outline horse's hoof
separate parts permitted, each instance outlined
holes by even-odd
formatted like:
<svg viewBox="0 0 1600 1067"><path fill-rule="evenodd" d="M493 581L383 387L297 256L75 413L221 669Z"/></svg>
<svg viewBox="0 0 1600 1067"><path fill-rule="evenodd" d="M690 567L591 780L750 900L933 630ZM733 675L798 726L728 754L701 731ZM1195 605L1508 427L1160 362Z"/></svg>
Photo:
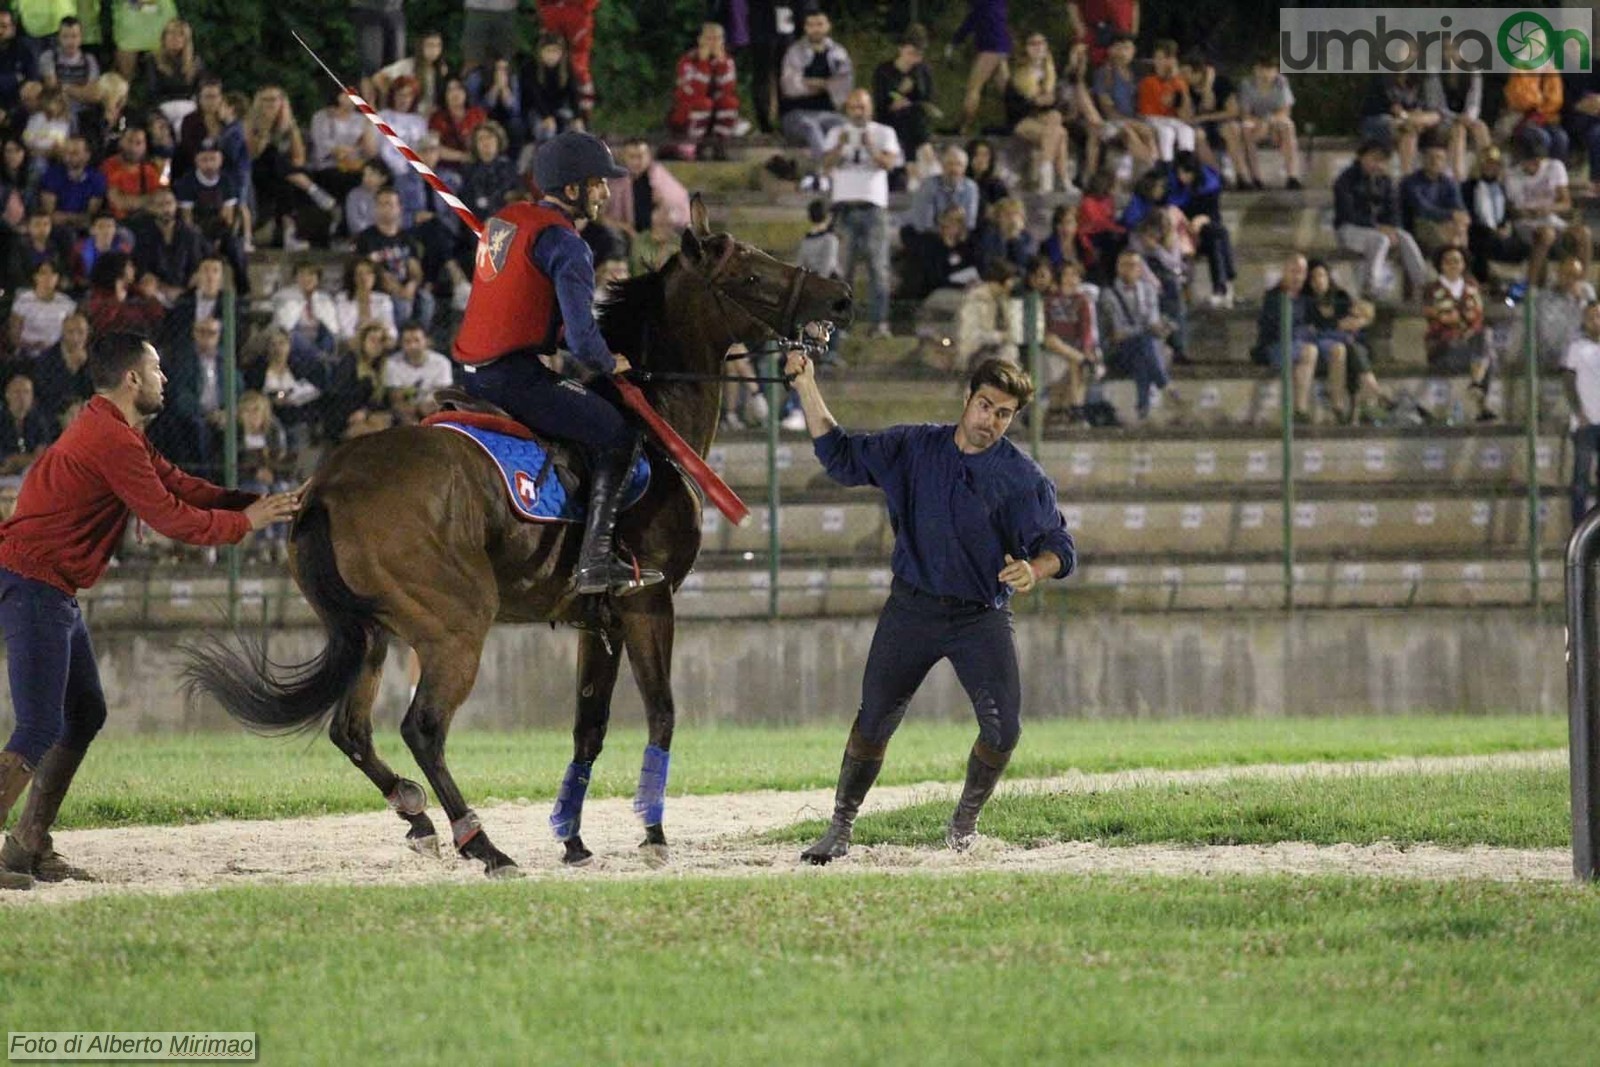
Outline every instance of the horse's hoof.
<svg viewBox="0 0 1600 1067"><path fill-rule="evenodd" d="M508 862L492 867L486 867L486 876L491 879L498 880L510 880L524 877L524 873L521 868L514 863Z"/></svg>
<svg viewBox="0 0 1600 1067"><path fill-rule="evenodd" d="M663 842L659 843L647 840L639 846L641 855L647 865L653 867L659 867L665 865L670 857L669 847Z"/></svg>
<svg viewBox="0 0 1600 1067"><path fill-rule="evenodd" d="M430 835L421 836L408 836L406 842L409 848L421 855L434 859L443 859L437 835Z"/></svg>
<svg viewBox="0 0 1600 1067"><path fill-rule="evenodd" d="M589 850L578 839L570 839L564 843L563 864L574 867L580 867L588 865L593 860L593 853Z"/></svg>

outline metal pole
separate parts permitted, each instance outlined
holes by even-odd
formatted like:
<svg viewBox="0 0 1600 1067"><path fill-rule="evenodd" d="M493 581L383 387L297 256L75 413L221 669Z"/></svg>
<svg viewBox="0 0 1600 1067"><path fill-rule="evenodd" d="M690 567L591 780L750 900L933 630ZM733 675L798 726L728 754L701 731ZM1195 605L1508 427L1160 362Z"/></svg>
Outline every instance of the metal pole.
<svg viewBox="0 0 1600 1067"><path fill-rule="evenodd" d="M222 364L221 373L222 401L226 419L224 430L224 485L231 490L238 487L237 353L236 308L236 294L232 286L223 290L221 301L222 323ZM241 549L237 543L227 547L228 599L228 617L230 627L237 628L239 612L239 590L241 563Z"/></svg>
<svg viewBox="0 0 1600 1067"><path fill-rule="evenodd" d="M1536 611L1540 604L1540 490L1537 463L1537 454L1539 411L1539 382L1535 325L1536 288L1530 286L1525 304L1524 319L1524 341L1527 391L1526 410L1527 498L1528 553L1530 602Z"/></svg>
<svg viewBox="0 0 1600 1067"><path fill-rule="evenodd" d="M1591 881L1597 877L1596 845L1600 840L1600 706L1595 689L1595 667L1600 661L1600 645L1596 631L1596 557L1600 550L1600 509L1593 510L1578 524L1567 544L1565 566L1567 621L1567 663L1569 702L1569 739L1574 877Z"/></svg>
<svg viewBox="0 0 1600 1067"><path fill-rule="evenodd" d="M1293 381L1295 349L1293 338L1293 303L1290 293L1285 289L1280 292L1281 307L1280 343L1282 353L1280 387L1282 474L1282 507L1283 593L1285 610L1291 611L1295 608L1294 585L1294 519L1295 497L1293 450L1294 422L1294 394Z"/></svg>
<svg viewBox="0 0 1600 1067"><path fill-rule="evenodd" d="M1035 385L1036 392L1043 389L1043 352L1038 330L1039 294L1028 288L1023 295L1023 341L1027 355L1029 372ZM1036 401L1029 426L1030 434L1030 448L1034 461L1042 464L1042 454L1045 418L1047 413L1047 405Z"/></svg>
<svg viewBox="0 0 1600 1067"><path fill-rule="evenodd" d="M781 412L784 399L784 388L776 380L768 382L767 458L769 535L768 554L769 594L768 617L776 620L779 614L780 594L779 586L781 564L780 511L780 491L777 458ZM768 373L775 379L782 373L781 354L771 355Z"/></svg>

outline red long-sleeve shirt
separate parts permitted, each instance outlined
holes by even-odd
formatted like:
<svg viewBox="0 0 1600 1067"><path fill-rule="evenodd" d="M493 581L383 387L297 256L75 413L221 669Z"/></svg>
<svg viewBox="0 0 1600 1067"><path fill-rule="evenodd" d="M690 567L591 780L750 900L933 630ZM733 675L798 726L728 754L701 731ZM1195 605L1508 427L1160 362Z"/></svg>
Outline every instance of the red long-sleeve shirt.
<svg viewBox="0 0 1600 1067"><path fill-rule="evenodd" d="M256 495L227 490L179 471L142 433L130 426L120 410L104 396L95 396L62 435L31 467L21 488L13 517L0 525L0 566L24 577L52 585L70 595L95 584L104 573L132 514L168 538L192 544L213 545L236 543L252 530L250 521L241 511L256 499Z"/></svg>

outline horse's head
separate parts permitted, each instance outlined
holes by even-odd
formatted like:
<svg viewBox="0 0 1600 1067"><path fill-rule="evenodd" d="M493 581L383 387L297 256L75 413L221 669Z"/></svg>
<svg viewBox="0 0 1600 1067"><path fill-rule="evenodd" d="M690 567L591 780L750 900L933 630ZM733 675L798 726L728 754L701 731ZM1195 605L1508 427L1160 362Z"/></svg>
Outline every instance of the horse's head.
<svg viewBox="0 0 1600 1067"><path fill-rule="evenodd" d="M713 315L720 314L731 337L751 346L772 338L796 339L805 323L828 321L842 327L849 324L853 315L851 290L847 284L783 262L725 233L711 233L703 200L696 194L691 204L691 225L682 233L679 262L703 278L713 295Z"/></svg>

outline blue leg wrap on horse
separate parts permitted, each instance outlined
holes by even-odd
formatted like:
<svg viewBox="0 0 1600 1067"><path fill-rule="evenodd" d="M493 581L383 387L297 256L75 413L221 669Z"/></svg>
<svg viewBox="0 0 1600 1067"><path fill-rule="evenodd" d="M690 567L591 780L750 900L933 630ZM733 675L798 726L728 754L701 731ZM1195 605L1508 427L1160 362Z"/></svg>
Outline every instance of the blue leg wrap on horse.
<svg viewBox="0 0 1600 1067"><path fill-rule="evenodd" d="M670 759L670 753L654 745L648 745L645 750L634 807L635 812L648 827L662 823Z"/></svg>
<svg viewBox="0 0 1600 1067"><path fill-rule="evenodd" d="M592 762L574 762L569 763L562 781L550 819L550 825L557 841L565 841L577 835L581 824L581 814L592 772Z"/></svg>

